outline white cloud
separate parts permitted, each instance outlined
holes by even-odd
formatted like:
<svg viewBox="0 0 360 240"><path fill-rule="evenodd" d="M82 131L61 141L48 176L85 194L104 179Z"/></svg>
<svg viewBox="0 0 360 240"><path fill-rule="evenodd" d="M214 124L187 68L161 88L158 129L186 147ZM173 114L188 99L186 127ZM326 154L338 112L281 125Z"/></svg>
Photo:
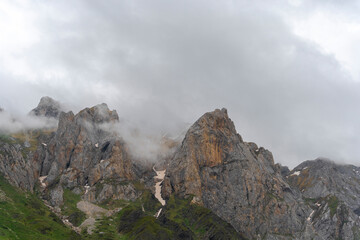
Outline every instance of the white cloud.
<svg viewBox="0 0 360 240"><path fill-rule="evenodd" d="M292 1L288 4L275 1L186 1L182 2L166 1L139 2L135 1L43 1L31 2L5 2L5 9L10 9L8 14L0 13L5 22L13 27L7 27L9 34L0 43L0 49L11 49L0 53L0 104L6 109L20 109L25 113L36 105L41 96L49 95L77 109L105 102L118 111L120 118L125 118L151 133L169 132L197 119L203 112L226 106L238 130L245 140L254 141L273 151L277 161L293 166L303 160L323 156L359 164L360 150L354 150L360 143L360 114L357 110L360 89L356 77L359 71L356 57L358 52L358 21L351 0L341 5L335 1L330 4L322 4L311 1ZM11 34L11 29L17 25L15 19L24 13L25 18L19 17L23 23Z"/></svg>
<svg viewBox="0 0 360 240"><path fill-rule="evenodd" d="M10 113L6 111L2 111L1 113L0 111L0 133L14 133L27 130L32 129L54 128L57 127L57 120L49 118L41 117L36 117L28 115L25 116L21 115L13 115Z"/></svg>
<svg viewBox="0 0 360 240"><path fill-rule="evenodd" d="M360 41L360 17L352 13L357 12L355 7L352 11L338 6L324 4L319 6L311 6L307 5L302 9L296 8L299 14L284 12L286 16L287 21L291 23L293 28L294 33L303 38L313 42L318 45L320 51L322 51L326 54L333 55L341 65L351 76L354 81L360 81L360 68L358 62L358 57L360 53L360 48L357 43ZM347 8L353 7L352 5Z"/></svg>

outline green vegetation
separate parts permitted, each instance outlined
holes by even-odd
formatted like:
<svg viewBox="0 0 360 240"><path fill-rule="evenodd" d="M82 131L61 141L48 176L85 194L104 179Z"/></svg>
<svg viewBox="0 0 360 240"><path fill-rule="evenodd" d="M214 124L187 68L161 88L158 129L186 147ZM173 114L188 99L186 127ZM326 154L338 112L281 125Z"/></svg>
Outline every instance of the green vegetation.
<svg viewBox="0 0 360 240"><path fill-rule="evenodd" d="M26 158L30 152L35 152L37 148L39 145L39 140L42 136L47 135L49 135L55 130L51 129L34 129L36 130L31 130L16 132L18 133L8 134L0 134L0 146L6 144L13 144L11 145L17 144L21 145L21 152L24 158ZM1 155L7 154L4 152L0 152ZM26 145L27 142L28 146L24 146Z"/></svg>
<svg viewBox="0 0 360 240"><path fill-rule="evenodd" d="M64 225L58 217L47 208L37 196L20 190L12 186L0 175L0 187L1 191L0 204L0 239L59 239L67 239L71 240L82 239L79 235L72 231Z"/></svg>
<svg viewBox="0 0 360 240"><path fill-rule="evenodd" d="M23 157L26 158L27 155L31 152L35 152L39 144L39 140L41 136L50 134L54 131L50 129L38 129L34 130L30 130L16 133L11 135L12 138L15 139L16 143L20 144L23 146L25 146L25 142L29 143L29 147L25 147L22 150Z"/></svg>
<svg viewBox="0 0 360 240"><path fill-rule="evenodd" d="M0 213L0 239L86 239L90 240L105 239L113 240L136 239L234 239L244 239L227 223L205 208L191 203L191 199L182 199L172 196L164 208L150 191L146 189L142 183L134 181L120 183L110 179L105 183L118 184L133 184L136 190L142 193L140 198L135 201L115 200L106 200L99 205L107 209L122 208L122 210L110 217L106 217L97 220L93 234L89 235L85 229L80 236L65 226L57 216L49 210L35 194L25 193L9 184L1 177L0 182ZM40 141L42 134L49 134L37 130L10 135L0 135L0 144L20 144L22 148L22 153L24 157L35 151ZM75 206L81 199L80 195L75 194L69 189L64 188L63 199L65 203L61 206L62 214L68 216L69 221L75 226L79 226L86 219L86 215ZM97 195L102 190L103 184L96 184L96 191ZM48 191L59 184L60 177L49 187ZM153 217L161 207L163 208L159 219ZM29 143L30 147L25 147L25 142Z"/></svg>
<svg viewBox="0 0 360 240"><path fill-rule="evenodd" d="M187 199L181 199L174 196L171 196L164 211L163 220L168 221L172 221L177 223L177 227L180 227L184 230L190 230L191 236L195 239L246 239L235 231L231 225L224 221L213 213L208 209L201 206L195 204L191 204L191 198Z"/></svg>
<svg viewBox="0 0 360 240"><path fill-rule="evenodd" d="M68 216L69 221L75 226L79 226L86 218L86 214L81 211L77 208L77 203L82 200L81 199L80 195L74 194L71 190L64 188L64 192L63 197L64 203L62 207L62 214Z"/></svg>
<svg viewBox="0 0 360 240"><path fill-rule="evenodd" d="M319 200L315 198L305 198L304 201L305 199L305 203L309 205L310 204L314 204Z"/></svg>
<svg viewBox="0 0 360 240"><path fill-rule="evenodd" d="M0 134L0 143L2 144L6 143L11 144L15 142L16 141L9 136L10 135Z"/></svg>
<svg viewBox="0 0 360 240"><path fill-rule="evenodd" d="M114 219L115 218L103 218L105 219L100 219L96 224L96 228L93 233L92 235L87 234L85 228L82 232L82 237L83 235L84 239L91 240L96 240L100 239L109 240L123 240L128 239L127 237L122 235L117 232L116 225Z"/></svg>
<svg viewBox="0 0 360 240"><path fill-rule="evenodd" d="M328 201L328 205L330 209L330 212L332 218L336 213L339 202L338 198L336 196L333 196L329 197Z"/></svg>
<svg viewBox="0 0 360 240"><path fill-rule="evenodd" d="M313 219L315 219L319 217L324 210L326 210L325 206L327 205L330 210L331 219L337 212L337 211L339 204L340 203L338 198L336 196L332 195L329 195L325 197L315 198L306 198L304 199L306 204L310 206L313 210L317 210L316 211L313 216ZM320 208L317 208L319 207L314 204L319 203L320 203Z"/></svg>
<svg viewBox="0 0 360 240"><path fill-rule="evenodd" d="M118 213L110 217L105 218L97 222L96 227L92 235L88 235L84 230L83 235L86 239L147 239L227 239L245 239L240 235L228 224L207 209L198 205L192 204L190 199L181 199L174 196L171 196L158 219L154 217L155 213L162 207L149 190L143 190L142 197L134 202L121 202L125 207Z"/></svg>
<svg viewBox="0 0 360 240"><path fill-rule="evenodd" d="M129 201L124 200L120 199L119 200L115 200L108 198L110 199L108 199L104 201L97 205L105 209L111 210L112 209L119 208L123 208L129 205L130 204Z"/></svg>

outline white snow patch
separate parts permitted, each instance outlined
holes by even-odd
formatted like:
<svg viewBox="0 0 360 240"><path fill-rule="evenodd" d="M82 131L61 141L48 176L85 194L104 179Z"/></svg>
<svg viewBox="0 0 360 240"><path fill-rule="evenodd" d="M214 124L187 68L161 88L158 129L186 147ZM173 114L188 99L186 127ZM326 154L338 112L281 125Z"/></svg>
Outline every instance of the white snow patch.
<svg viewBox="0 0 360 240"><path fill-rule="evenodd" d="M307 219L307 221L311 221L311 218L315 211L316 210L313 210Z"/></svg>
<svg viewBox="0 0 360 240"><path fill-rule="evenodd" d="M156 171L156 170L153 166L153 169L156 173L158 175L153 178L156 180L160 180L155 183L155 196L159 201L162 205L163 206L165 206L166 203L164 199L162 198L161 193L161 183L163 182L165 175L166 169L162 171ZM156 218L158 218L162 210L162 208L160 208L158 212L155 215Z"/></svg>
<svg viewBox="0 0 360 240"><path fill-rule="evenodd" d="M158 218L162 210L162 208L159 209L159 210L155 215L156 218Z"/></svg>
<svg viewBox="0 0 360 240"><path fill-rule="evenodd" d="M164 179L166 170L160 171L156 171L154 167L153 168L153 169L156 173L158 175L153 178L160 180L162 180L155 183L155 196L164 207L165 204L165 200L162 198L161 193L161 186L160 186Z"/></svg>
<svg viewBox="0 0 360 240"><path fill-rule="evenodd" d="M46 176L43 176L39 177L39 180L41 184L41 186L45 188L46 187L46 183L43 181L47 178L47 174Z"/></svg>
<svg viewBox="0 0 360 240"><path fill-rule="evenodd" d="M84 187L85 187L85 194L87 194L90 188L90 186L86 184Z"/></svg>
<svg viewBox="0 0 360 240"><path fill-rule="evenodd" d="M97 144L96 142L95 147L98 148L99 146L98 142Z"/></svg>
<svg viewBox="0 0 360 240"><path fill-rule="evenodd" d="M295 171L295 172L290 175L291 176L295 176L293 175L298 176L300 175L300 171Z"/></svg>

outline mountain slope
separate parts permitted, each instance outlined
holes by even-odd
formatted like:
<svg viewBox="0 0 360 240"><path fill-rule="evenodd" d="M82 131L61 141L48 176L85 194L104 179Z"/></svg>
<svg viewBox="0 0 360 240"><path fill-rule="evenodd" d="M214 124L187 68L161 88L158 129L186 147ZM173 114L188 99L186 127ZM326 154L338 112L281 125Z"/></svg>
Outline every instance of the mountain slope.
<svg viewBox="0 0 360 240"><path fill-rule="evenodd" d="M210 209L216 214L231 224L238 230L250 238L255 238L259 236L271 238L273 235L294 236L304 231L306 224L306 219L311 209L303 204L300 193L291 189L287 182L283 179L275 165L271 153L263 148L259 148L253 143L245 143L236 131L233 123L227 114L226 109L218 110L207 113L194 123L188 131L182 144L169 163L167 174L168 183L163 184L168 187L163 191L166 196L171 192L182 197L192 197L193 201L198 203Z"/></svg>
<svg viewBox="0 0 360 240"><path fill-rule="evenodd" d="M120 124L116 110L111 111L105 103L84 109L78 113L62 112L46 99L41 99L37 116L58 119L58 127L54 129L36 129L0 136L0 171L11 184L22 189L38 193L38 195L15 189L0 178L0 207L4 207L5 218L0 219L0 233L5 238L15 238L28 231L31 237L41 239L45 236L51 239L65 239L69 236L84 239L263 239L271 240L310 239L360 239L360 168L348 165L339 165L324 160L306 161L291 171L286 167L275 163L271 152L250 142L245 142L237 132L225 109L206 113L189 128L181 144L165 140L162 145L175 151L166 151L168 155L160 154L156 166L138 156L115 128ZM60 216L64 223L82 235L77 235L63 225L56 216ZM158 172L165 172L165 180L159 178ZM166 201L166 205L159 204L163 197ZM12 216L13 220L9 222L7 216ZM44 207L39 196L48 207ZM52 115L58 110L59 114Z"/></svg>
<svg viewBox="0 0 360 240"><path fill-rule="evenodd" d="M0 239L70 239L81 239L80 236L65 226L57 216L48 209L36 195L23 191L9 184L2 175L0 177Z"/></svg>
<svg viewBox="0 0 360 240"><path fill-rule="evenodd" d="M299 189L313 210L309 219L319 235L327 239L360 239L360 222L359 218L360 214L360 168L350 165L340 165L325 159L317 159L313 161L305 161L288 173L286 177L287 181L295 188Z"/></svg>

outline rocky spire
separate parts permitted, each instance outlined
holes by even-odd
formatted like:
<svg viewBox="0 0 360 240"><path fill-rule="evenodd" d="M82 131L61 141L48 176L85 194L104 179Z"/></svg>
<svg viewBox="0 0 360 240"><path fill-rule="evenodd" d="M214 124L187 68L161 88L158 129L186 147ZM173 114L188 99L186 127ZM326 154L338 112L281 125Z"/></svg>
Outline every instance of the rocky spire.
<svg viewBox="0 0 360 240"><path fill-rule="evenodd" d="M59 102L47 96L41 98L39 103L37 107L30 111L30 115L47 117L50 118L58 118L60 113L63 109L63 108Z"/></svg>
<svg viewBox="0 0 360 240"><path fill-rule="evenodd" d="M95 184L104 179L116 179L116 181L133 180L134 176L132 160L123 140L113 131L114 124L117 124L119 118L115 110L111 111L105 103L89 108L85 108L75 115L71 112L60 112L58 127L52 139L39 149L37 156L33 160L33 165L38 167L35 176L47 176L44 182L47 184L56 184L56 179L60 179L60 185L70 188L87 186L89 188L84 197L86 199L90 201L100 201L114 194L120 194L119 191L125 191L123 187L104 185L105 191L100 194L95 194ZM137 196L134 192L134 188L128 187L126 190L132 198Z"/></svg>
<svg viewBox="0 0 360 240"><path fill-rule="evenodd" d="M169 191L183 197L192 197L193 201L210 209L219 216L233 225L236 230L244 234L251 239L267 236L288 235L298 235L304 228L303 222L310 213L310 209L302 204L299 200L301 196L299 192L293 191L283 178L274 163L271 152L253 143L246 143L236 131L233 123L228 116L226 109L218 110L206 113L190 127L181 146L168 164L166 177L163 184L164 196L169 196Z"/></svg>

